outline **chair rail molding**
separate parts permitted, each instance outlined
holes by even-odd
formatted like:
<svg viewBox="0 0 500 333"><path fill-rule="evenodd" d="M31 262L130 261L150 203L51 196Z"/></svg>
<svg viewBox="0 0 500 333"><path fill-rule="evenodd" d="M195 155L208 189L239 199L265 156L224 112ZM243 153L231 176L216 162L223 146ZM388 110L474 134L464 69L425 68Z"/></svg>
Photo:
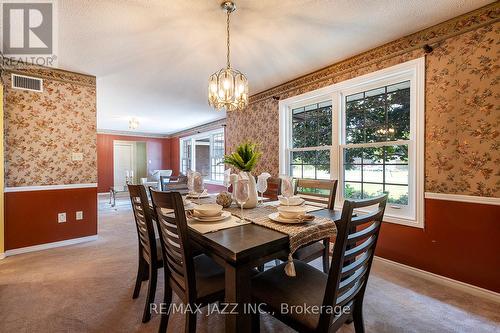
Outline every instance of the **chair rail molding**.
<svg viewBox="0 0 500 333"><path fill-rule="evenodd" d="M500 198L495 197L473 196L469 195L449 194L441 193L425 192L425 199L444 200L449 201L453 201L470 203L481 204L496 205L500 205Z"/></svg>
<svg viewBox="0 0 500 333"><path fill-rule="evenodd" d="M11 187L6 187L4 190L5 193L16 192L40 191L45 190L64 190L68 189L91 188L95 188L97 187L97 183L86 183L84 184L74 184L52 185L29 186Z"/></svg>

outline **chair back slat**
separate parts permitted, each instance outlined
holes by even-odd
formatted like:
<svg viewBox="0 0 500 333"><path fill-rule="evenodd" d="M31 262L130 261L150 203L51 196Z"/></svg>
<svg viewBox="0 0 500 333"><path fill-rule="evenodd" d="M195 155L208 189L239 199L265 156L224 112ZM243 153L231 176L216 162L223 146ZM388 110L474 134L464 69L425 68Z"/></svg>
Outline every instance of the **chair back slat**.
<svg viewBox="0 0 500 333"><path fill-rule="evenodd" d="M190 299L194 301L196 294L196 289L194 271L194 266L189 238L187 222L182 198L180 192L166 192L150 189L153 205L157 218L157 224L160 235L161 246L166 269L164 274L169 274L169 281L175 283L177 287L183 291L185 299Z"/></svg>
<svg viewBox="0 0 500 333"><path fill-rule="evenodd" d="M354 244L375 234L380 226L380 222L376 221L369 226L361 230L354 233L348 235L347 243L350 245Z"/></svg>
<svg viewBox="0 0 500 333"><path fill-rule="evenodd" d="M368 270L366 265L362 265L360 269L357 270L347 278L341 281L339 285L339 294L343 294L346 290L352 287L357 283L358 283L361 278L366 274L367 270Z"/></svg>
<svg viewBox="0 0 500 333"><path fill-rule="evenodd" d="M133 185L129 184L128 187L130 198L138 235L139 249L146 261L151 264L151 260L156 260L156 243L154 229L146 191L143 185Z"/></svg>
<svg viewBox="0 0 500 333"><path fill-rule="evenodd" d="M307 201L325 204L328 209L333 210L334 208L337 186L338 180L324 180L302 179L296 179L294 193L302 197Z"/></svg>
<svg viewBox="0 0 500 333"><path fill-rule="evenodd" d="M332 262L323 301L323 306L339 306L352 305L363 301L365 291L370 271L387 200L387 194L372 199L362 200L345 200L342 212L341 219L335 222L337 227L337 236L334 247ZM326 331L335 318L335 314L321 313L319 331ZM365 213L366 208L377 205L376 210Z"/></svg>
<svg viewBox="0 0 500 333"><path fill-rule="evenodd" d="M371 249L374 245L377 237L374 234L360 244L350 249L345 251L344 256L344 261L347 261L353 259L359 255L360 255L366 252Z"/></svg>
<svg viewBox="0 0 500 333"><path fill-rule="evenodd" d="M346 266L342 267L341 274L341 279L348 277L358 270L364 266L367 261L371 258L371 252L369 251L364 253Z"/></svg>

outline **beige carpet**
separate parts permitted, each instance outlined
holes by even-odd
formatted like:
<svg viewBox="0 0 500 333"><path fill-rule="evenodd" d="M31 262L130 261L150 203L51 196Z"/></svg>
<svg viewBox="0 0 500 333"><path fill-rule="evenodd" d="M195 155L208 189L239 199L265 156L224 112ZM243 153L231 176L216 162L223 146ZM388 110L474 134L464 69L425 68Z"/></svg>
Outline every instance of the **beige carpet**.
<svg viewBox="0 0 500 333"><path fill-rule="evenodd" d="M110 209L103 197L99 205L99 240L92 242L10 257L0 261L0 332L157 332L160 316L154 316L148 324L141 324L141 318L146 288L145 283L138 300L131 299L137 264L137 241L131 213L126 201L119 202L117 210ZM365 324L368 332L500 332L500 304L485 299L481 299L447 287L414 277L381 263L375 263L365 297ZM209 317L202 316L198 317L198 332L224 332L224 316L213 315ZM261 332L291 332L288 328L271 317L262 316ZM170 319L169 332L183 332L183 316L174 314ZM161 300L163 275L161 273L157 301ZM354 332L354 327L345 325L340 332Z"/></svg>

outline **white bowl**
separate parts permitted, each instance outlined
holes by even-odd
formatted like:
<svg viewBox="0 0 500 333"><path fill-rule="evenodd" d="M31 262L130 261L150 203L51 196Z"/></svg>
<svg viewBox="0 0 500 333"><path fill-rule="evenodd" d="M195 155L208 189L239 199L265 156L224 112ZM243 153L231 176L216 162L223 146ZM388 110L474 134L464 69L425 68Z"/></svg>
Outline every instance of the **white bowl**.
<svg viewBox="0 0 500 333"><path fill-rule="evenodd" d="M220 215L223 208L221 205L215 204L200 204L202 205L197 205L194 209L198 214L203 216L210 217L216 216Z"/></svg>
<svg viewBox="0 0 500 333"><path fill-rule="evenodd" d="M293 196L288 198L288 199L285 197L280 195L278 198L280 202L281 205L290 206L297 206L302 204L305 200L302 198L298 196Z"/></svg>
<svg viewBox="0 0 500 333"><path fill-rule="evenodd" d="M297 206L279 206L278 209L279 214L285 218L292 219L300 217L306 215L307 211L305 207Z"/></svg>

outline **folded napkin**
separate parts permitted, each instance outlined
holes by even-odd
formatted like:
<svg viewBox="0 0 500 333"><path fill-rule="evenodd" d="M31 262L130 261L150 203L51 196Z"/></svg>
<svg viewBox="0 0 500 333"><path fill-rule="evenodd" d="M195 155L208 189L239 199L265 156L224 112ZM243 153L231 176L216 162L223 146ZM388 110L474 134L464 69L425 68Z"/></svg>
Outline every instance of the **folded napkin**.
<svg viewBox="0 0 500 333"><path fill-rule="evenodd" d="M195 193L203 193L205 189L204 188L204 183L202 175L198 172L194 172L190 170L187 172L188 182L188 186L189 190Z"/></svg>
<svg viewBox="0 0 500 333"><path fill-rule="evenodd" d="M293 182L293 177L285 176L286 175L281 175L280 178L282 180L281 189L281 193L283 196L288 198L293 196L294 195Z"/></svg>

